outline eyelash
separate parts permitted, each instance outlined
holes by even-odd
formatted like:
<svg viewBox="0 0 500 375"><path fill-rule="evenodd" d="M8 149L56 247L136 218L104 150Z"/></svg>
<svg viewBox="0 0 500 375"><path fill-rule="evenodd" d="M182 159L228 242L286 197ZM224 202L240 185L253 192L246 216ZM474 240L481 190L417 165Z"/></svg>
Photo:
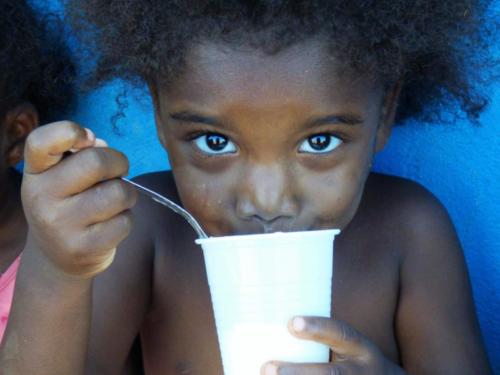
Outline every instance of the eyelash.
<svg viewBox="0 0 500 375"><path fill-rule="evenodd" d="M346 137L340 134L326 131L309 135L305 138L299 143L299 147L305 142L309 140L314 137L320 136L322 135L332 137L337 139L339 143L331 150L326 152L299 152L299 153L307 155L325 156L330 154L347 141ZM186 141L193 143L197 140L204 136L212 135L219 136L225 138L230 142L233 142L230 137L220 133L208 128L204 129L200 127L200 129L194 130L185 136ZM233 154L233 152L211 153L205 152L199 148L199 146L194 145L198 152L200 152L204 155L209 157L224 156L229 154ZM237 145L235 151L237 151Z"/></svg>
<svg viewBox="0 0 500 375"><path fill-rule="evenodd" d="M211 156L219 156L231 154L235 154L237 152L237 148L233 141L232 142L230 138L218 133L212 132L202 134L193 139L192 143L193 142L196 146L204 155ZM209 145L209 137L212 137L212 145ZM218 137L218 140L223 139L223 143L217 141L216 141ZM217 147L221 146L222 143L222 149L217 150ZM205 141L203 144L203 139L205 136ZM229 150L225 150L225 149L229 147Z"/></svg>

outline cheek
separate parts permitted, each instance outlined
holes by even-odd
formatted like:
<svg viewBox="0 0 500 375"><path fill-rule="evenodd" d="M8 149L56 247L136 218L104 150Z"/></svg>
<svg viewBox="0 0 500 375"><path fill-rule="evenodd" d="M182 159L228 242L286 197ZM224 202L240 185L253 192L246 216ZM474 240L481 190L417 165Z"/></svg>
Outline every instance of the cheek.
<svg viewBox="0 0 500 375"><path fill-rule="evenodd" d="M203 168L197 163L193 161L192 152L186 143L173 140L167 136L167 147L171 166L179 196L185 209L189 211L200 223L206 232L213 236L224 235L231 232L232 228L230 227L228 217L231 217L231 208L233 207L234 193L233 184L238 179L233 176L234 169L228 168L214 168L222 170L214 172L213 168Z"/></svg>
<svg viewBox="0 0 500 375"><path fill-rule="evenodd" d="M366 179L370 170L370 162L367 160L353 158L352 161L342 163L332 170L326 171L314 179L314 184L303 182L305 192L304 196L307 197L307 203L308 209L314 217L315 227L327 228L334 227L342 229L352 220L359 206L362 196Z"/></svg>
<svg viewBox="0 0 500 375"><path fill-rule="evenodd" d="M174 177L180 198L184 207L199 221L202 226L210 235L214 236L226 234L231 231L227 218L231 216L232 199L231 186L224 178L220 178L214 179L213 176L207 176L195 168L185 166L182 168L173 168Z"/></svg>

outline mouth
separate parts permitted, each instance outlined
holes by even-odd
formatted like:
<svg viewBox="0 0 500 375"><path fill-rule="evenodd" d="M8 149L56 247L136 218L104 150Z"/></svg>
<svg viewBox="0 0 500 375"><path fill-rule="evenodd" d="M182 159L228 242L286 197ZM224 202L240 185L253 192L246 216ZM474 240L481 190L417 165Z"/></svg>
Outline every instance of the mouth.
<svg viewBox="0 0 500 375"><path fill-rule="evenodd" d="M290 232L307 231L313 229L311 225L306 225L300 222L296 219L281 219L280 218L270 221L264 221L257 219L247 221L233 224L231 232L223 235L241 235L270 233L281 232Z"/></svg>
<svg viewBox="0 0 500 375"><path fill-rule="evenodd" d="M278 232L297 232L337 228L334 222L318 220L318 218L312 217L279 217L272 220L264 220L256 217L244 219L234 217L230 218L226 217L221 217L216 220L205 221L202 226L210 236L217 237L240 235L263 234Z"/></svg>

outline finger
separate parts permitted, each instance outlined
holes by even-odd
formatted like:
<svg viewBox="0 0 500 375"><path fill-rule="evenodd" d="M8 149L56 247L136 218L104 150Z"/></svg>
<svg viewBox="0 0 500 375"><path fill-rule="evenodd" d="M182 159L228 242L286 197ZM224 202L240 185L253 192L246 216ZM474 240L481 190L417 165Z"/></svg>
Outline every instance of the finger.
<svg viewBox="0 0 500 375"><path fill-rule="evenodd" d="M83 149L91 147L96 146L98 142L104 142L104 141L98 138L96 138L95 134L89 129L88 128L84 128L85 131L87 135L87 140L88 138L89 142L77 142L69 151L73 153L77 152Z"/></svg>
<svg viewBox="0 0 500 375"><path fill-rule="evenodd" d="M261 370L261 375L347 375L356 373L354 372L349 372L348 369L347 364L331 364L327 363L323 364L314 363L310 364L294 363L275 361L265 363Z"/></svg>
<svg viewBox="0 0 500 375"><path fill-rule="evenodd" d="M75 154L69 156L63 160L58 164L46 172L47 177L45 181L51 184L50 189L51 193L55 196L62 197L77 194L103 181L124 176L128 174L129 165L128 160L124 154L114 149L102 147L87 148ZM53 181L57 181L57 185L53 184Z"/></svg>
<svg viewBox="0 0 500 375"><path fill-rule="evenodd" d="M104 222L88 226L85 231L81 231L69 240L67 237L64 246L65 251L56 259L56 263L64 265L64 270L71 275L79 277L89 278L98 274L110 266L114 258L116 250L120 242L124 240L129 234L132 228L133 220L133 215L129 209ZM51 253L47 254L51 259Z"/></svg>
<svg viewBox="0 0 500 375"><path fill-rule="evenodd" d="M107 257L109 249L117 248L120 243L130 234L133 226L133 215L131 211L127 210L103 222L91 225L87 227L87 230L80 239L80 243L85 247L76 250L81 253L85 252L84 257L85 261L91 265L94 264L99 264L102 259ZM88 244L93 244L89 248Z"/></svg>
<svg viewBox="0 0 500 375"><path fill-rule="evenodd" d="M113 179L102 182L83 192L77 195L73 196L68 204L70 211L72 206L77 207L78 212L74 214L86 219L80 223L86 226L105 221L133 207L137 200L137 191L131 185L126 183L120 179Z"/></svg>
<svg viewBox="0 0 500 375"><path fill-rule="evenodd" d="M90 130L85 129L74 123L65 121L49 124L34 130L27 138L25 149L25 173L37 174L43 172L59 162L62 158L65 152L75 149L79 149L92 146L95 141L95 136Z"/></svg>
<svg viewBox="0 0 500 375"><path fill-rule="evenodd" d="M362 357L369 354L369 350L371 343L366 339L357 331L345 322L329 318L319 317L295 317L290 321L289 328L290 332L297 337L322 343L329 346L336 354L346 357Z"/></svg>

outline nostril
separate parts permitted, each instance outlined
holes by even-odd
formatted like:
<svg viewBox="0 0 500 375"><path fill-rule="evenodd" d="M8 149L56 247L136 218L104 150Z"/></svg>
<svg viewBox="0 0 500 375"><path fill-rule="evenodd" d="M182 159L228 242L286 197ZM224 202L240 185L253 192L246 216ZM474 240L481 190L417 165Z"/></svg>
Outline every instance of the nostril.
<svg viewBox="0 0 500 375"><path fill-rule="evenodd" d="M240 200L237 205L236 210L239 217L245 220L249 220L261 223L272 224L280 220L287 220L292 219L297 216L297 210L295 205L281 205L278 207L260 206L249 201Z"/></svg>
<svg viewBox="0 0 500 375"><path fill-rule="evenodd" d="M280 218L292 218L297 216L299 211L299 201L291 186L293 186L282 172L275 169L262 169L245 175L246 178L242 182L237 193L236 202L236 212L239 217L244 220L250 220L268 224Z"/></svg>
<svg viewBox="0 0 500 375"><path fill-rule="evenodd" d="M271 219L267 219L262 217L258 215L251 216L252 221L262 228L263 232L268 233L280 231L289 231L293 225L295 221L293 217L279 215Z"/></svg>
<svg viewBox="0 0 500 375"><path fill-rule="evenodd" d="M263 217L259 215L254 215L250 218L254 221L258 222L262 224L266 224L271 225L277 222L286 218L285 216L280 215L272 217Z"/></svg>

